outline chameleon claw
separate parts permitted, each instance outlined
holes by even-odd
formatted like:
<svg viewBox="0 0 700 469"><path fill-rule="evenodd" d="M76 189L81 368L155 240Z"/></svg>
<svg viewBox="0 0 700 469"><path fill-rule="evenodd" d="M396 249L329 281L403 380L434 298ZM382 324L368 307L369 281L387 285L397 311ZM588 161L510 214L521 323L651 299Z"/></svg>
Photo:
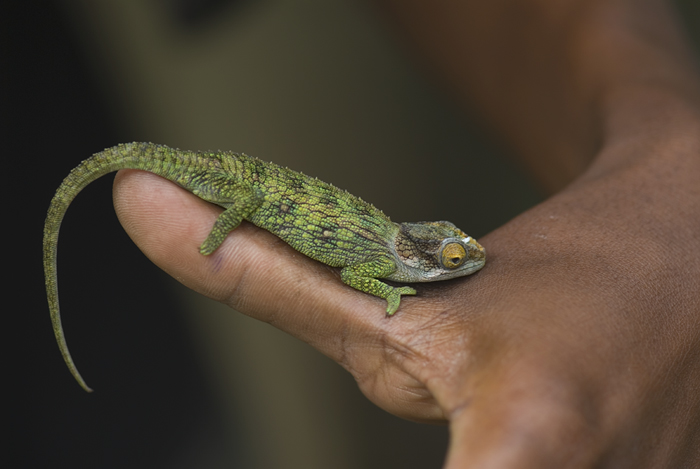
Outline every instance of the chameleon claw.
<svg viewBox="0 0 700 469"><path fill-rule="evenodd" d="M219 246L212 246L212 243L210 243L206 242L210 239L206 239L202 244L199 249L200 254L207 256L212 254L216 249Z"/></svg>
<svg viewBox="0 0 700 469"><path fill-rule="evenodd" d="M399 287L393 289L389 296L386 298L388 303L386 314L387 316L391 316L398 310L400 303L401 295L414 295L417 293L416 290L410 287Z"/></svg>

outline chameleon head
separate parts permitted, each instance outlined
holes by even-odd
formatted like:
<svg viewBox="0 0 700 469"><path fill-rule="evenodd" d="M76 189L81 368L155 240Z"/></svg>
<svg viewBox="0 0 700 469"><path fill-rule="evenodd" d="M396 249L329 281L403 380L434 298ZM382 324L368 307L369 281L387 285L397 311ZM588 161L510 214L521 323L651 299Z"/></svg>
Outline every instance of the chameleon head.
<svg viewBox="0 0 700 469"><path fill-rule="evenodd" d="M404 282L426 282L442 280L468 275L475 272L483 267L485 263L485 249L475 240L447 221L431 222L402 223L394 240L394 252L397 259L397 271L386 279Z"/></svg>

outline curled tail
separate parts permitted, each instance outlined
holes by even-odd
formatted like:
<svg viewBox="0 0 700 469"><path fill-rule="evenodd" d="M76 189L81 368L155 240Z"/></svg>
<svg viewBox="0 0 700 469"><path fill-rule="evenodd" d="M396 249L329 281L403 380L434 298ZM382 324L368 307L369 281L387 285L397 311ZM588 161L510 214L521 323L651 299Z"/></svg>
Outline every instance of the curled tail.
<svg viewBox="0 0 700 469"><path fill-rule="evenodd" d="M48 302L54 333L63 358L71 373L83 389L92 392L77 370L67 346L61 322L59 306L57 276L57 248L60 225L69 205L79 192L93 181L108 173L123 169L140 169L157 174L182 185L187 186L187 168L194 166L194 159L203 155L197 153L175 150L165 146L146 143L130 143L109 148L84 161L71 171L56 191L49 208L44 227L43 250L43 259ZM218 163L214 159L213 164Z"/></svg>

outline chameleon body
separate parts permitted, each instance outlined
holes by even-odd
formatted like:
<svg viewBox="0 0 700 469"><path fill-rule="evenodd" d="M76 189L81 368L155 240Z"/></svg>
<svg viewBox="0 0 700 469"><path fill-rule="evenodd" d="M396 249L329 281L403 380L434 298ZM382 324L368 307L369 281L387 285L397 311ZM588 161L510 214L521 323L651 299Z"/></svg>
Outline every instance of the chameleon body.
<svg viewBox="0 0 700 469"><path fill-rule="evenodd" d="M67 208L76 195L91 182L108 173L122 169L136 169L151 172L177 184L204 200L224 208L200 248L202 255L210 255L220 246L230 231L246 220L276 235L298 251L318 261L341 269L341 278L344 283L356 289L387 300L386 315L393 315L399 307L401 295L414 295L417 291L407 286L392 287L378 279L385 279L405 283L434 281L468 275L480 269L485 264L485 251L476 241L447 221L394 224L384 213L365 201L331 185L292 170L245 155L231 152L190 152L148 143L130 143L109 148L84 161L70 172L58 189L50 205L44 228L44 268L49 307L55 335L63 357L71 372L83 388L90 391L74 365L66 344L59 311L56 263L59 228Z"/></svg>

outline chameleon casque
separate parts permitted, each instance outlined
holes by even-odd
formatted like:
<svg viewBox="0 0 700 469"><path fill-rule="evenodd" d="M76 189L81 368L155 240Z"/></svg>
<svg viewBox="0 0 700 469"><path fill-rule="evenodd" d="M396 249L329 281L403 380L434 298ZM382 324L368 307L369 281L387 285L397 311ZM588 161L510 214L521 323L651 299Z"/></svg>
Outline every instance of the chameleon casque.
<svg viewBox="0 0 700 469"><path fill-rule="evenodd" d="M202 199L224 208L200 248L201 255L210 255L219 247L229 233L245 220L276 235L296 250L311 258L331 266L341 268L341 278L344 283L358 290L387 300L386 314L391 316L398 310L402 295L416 295L416 290L407 286L393 287L377 279L385 279L402 283L429 282L469 275L485 265L485 249L448 221L395 224L381 211L365 201L331 185L298 172L242 154L230 152L200 152L184 151L150 143L130 143L109 148L84 161L71 171L59 187L50 205L44 227L43 258L48 301L54 333L63 357L71 373L85 390L90 391L77 369L68 350L60 318L57 279L57 247L60 224L70 203L83 188L105 174L122 169L136 169L151 172L177 184Z"/></svg>

